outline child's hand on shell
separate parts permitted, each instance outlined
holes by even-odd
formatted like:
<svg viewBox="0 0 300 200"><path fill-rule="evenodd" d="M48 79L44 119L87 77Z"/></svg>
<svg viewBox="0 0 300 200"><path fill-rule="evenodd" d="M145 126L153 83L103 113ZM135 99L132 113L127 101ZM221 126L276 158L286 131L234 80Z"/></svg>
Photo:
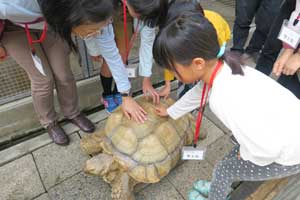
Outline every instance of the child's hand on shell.
<svg viewBox="0 0 300 200"><path fill-rule="evenodd" d="M156 114L162 117L167 117L168 116L167 109L167 108L160 104L161 105L156 106L155 108Z"/></svg>

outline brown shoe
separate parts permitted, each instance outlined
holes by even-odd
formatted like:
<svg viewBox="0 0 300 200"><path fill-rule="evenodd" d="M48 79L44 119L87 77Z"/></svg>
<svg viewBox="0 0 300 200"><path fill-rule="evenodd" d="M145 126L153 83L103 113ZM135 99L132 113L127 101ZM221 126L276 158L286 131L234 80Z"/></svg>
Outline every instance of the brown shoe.
<svg viewBox="0 0 300 200"><path fill-rule="evenodd" d="M50 124L49 124L47 128L48 133L50 137L54 142L55 144L65 146L69 144L69 139L68 135L65 132L57 123L58 122L54 122Z"/></svg>
<svg viewBox="0 0 300 200"><path fill-rule="evenodd" d="M72 123L77 126L83 131L89 133L90 133L94 132L95 128L95 125L87 118L81 113L82 114L80 114L76 117L72 119L70 119L71 123Z"/></svg>

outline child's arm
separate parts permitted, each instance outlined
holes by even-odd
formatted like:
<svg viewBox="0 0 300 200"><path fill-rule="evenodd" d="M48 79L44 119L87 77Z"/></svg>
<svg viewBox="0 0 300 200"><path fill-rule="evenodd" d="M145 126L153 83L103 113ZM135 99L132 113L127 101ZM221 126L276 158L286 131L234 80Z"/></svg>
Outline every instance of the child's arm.
<svg viewBox="0 0 300 200"><path fill-rule="evenodd" d="M139 53L139 75L143 77L142 89L145 96L150 95L153 99L153 103L158 103L159 101L159 95L157 91L153 88L151 80L152 70L153 60L152 49L155 37L155 28L151 28L147 26L144 26L140 32L141 40L140 48Z"/></svg>
<svg viewBox="0 0 300 200"><path fill-rule="evenodd" d="M143 24L141 24L142 28L140 31L140 37L141 37L139 53L139 75L143 77L151 77L152 73L153 59L152 49L156 34L155 32L155 28L151 28L147 26L143 26Z"/></svg>
<svg viewBox="0 0 300 200"><path fill-rule="evenodd" d="M168 115L175 120L181 117L187 113L190 112L200 106L200 102L202 90L202 88L200 84L198 84L190 90L180 99L174 104L168 108L167 109L162 107L157 107L157 114L161 116L168 116Z"/></svg>

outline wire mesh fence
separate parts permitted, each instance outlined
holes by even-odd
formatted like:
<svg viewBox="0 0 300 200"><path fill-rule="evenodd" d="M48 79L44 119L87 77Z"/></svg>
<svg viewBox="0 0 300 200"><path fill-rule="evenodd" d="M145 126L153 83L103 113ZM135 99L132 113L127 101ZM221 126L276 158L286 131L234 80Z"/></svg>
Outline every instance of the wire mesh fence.
<svg viewBox="0 0 300 200"><path fill-rule="evenodd" d="M13 59L9 58L6 61L0 64L0 105L14 100L22 98L26 96L30 95L30 82L24 70L20 67L18 65Z"/></svg>

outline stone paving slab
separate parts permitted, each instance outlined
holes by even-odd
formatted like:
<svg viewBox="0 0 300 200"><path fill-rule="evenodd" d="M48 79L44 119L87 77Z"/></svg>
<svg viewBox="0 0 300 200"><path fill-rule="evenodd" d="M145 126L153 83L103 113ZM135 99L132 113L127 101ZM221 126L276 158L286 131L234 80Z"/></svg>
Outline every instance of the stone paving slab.
<svg viewBox="0 0 300 200"><path fill-rule="evenodd" d="M207 137L203 140L199 140L198 145L204 147L206 147L213 143L219 138L223 136L224 136L224 132L217 127L216 127L214 123L213 123L208 119L205 117L203 117L203 123L200 131L200 135L203 134L207 134Z"/></svg>
<svg viewBox="0 0 300 200"><path fill-rule="evenodd" d="M230 151L234 146L234 145L231 141L230 137L226 135L225 135L221 137L215 142L209 146L208 146L206 154L206 158L205 158L210 164L214 166L218 161L222 160L222 158L230 152Z"/></svg>
<svg viewBox="0 0 300 200"><path fill-rule="evenodd" d="M53 142L50 138L47 132L43 134L38 136L31 139L25 141L19 144L13 146L0 152L0 166L16 159L40 148ZM76 126L70 123L63 125L62 127L68 135L72 135L75 132L79 130L80 129Z"/></svg>
<svg viewBox="0 0 300 200"><path fill-rule="evenodd" d="M101 178L94 176L88 176L83 173L80 173L66 180L60 184L52 188L48 191L49 195L52 200L111 200L110 189L109 185L104 182Z"/></svg>
<svg viewBox="0 0 300 200"><path fill-rule="evenodd" d="M222 123L210 109L208 105L205 110L204 115L205 116L211 121L220 129L224 132L229 135L231 135L231 131Z"/></svg>
<svg viewBox="0 0 300 200"><path fill-rule="evenodd" d="M139 200L182 200L184 199L181 195L174 187L165 177L161 182L153 184L151 184L136 195L136 199Z"/></svg>
<svg viewBox="0 0 300 200"><path fill-rule="evenodd" d="M49 138L48 134L43 134L32 139L28 140L16 145L2 151L0 151L0 166L23 156L43 146L51 143L53 141Z"/></svg>
<svg viewBox="0 0 300 200"><path fill-rule="evenodd" d="M193 182L200 179L203 180L211 180L212 176L213 169L216 162L220 160L232 149L233 145L231 142L230 137L226 135L222 135L218 137L214 136L215 139L207 148L206 156L204 161L187 161L182 164L172 171L167 177L170 181L186 200L187 198L188 192L191 188ZM212 132L213 136L216 132ZM214 128L217 130L219 128ZM205 145L200 145L203 146Z"/></svg>
<svg viewBox="0 0 300 200"><path fill-rule="evenodd" d="M34 200L51 200L51 198L50 198L48 193L46 193L42 194L42 195L38 197L33 199Z"/></svg>
<svg viewBox="0 0 300 200"><path fill-rule="evenodd" d="M29 154L25 156L5 165L0 168L0 184L1 188L0 197L1 200L24 200L31 199L45 192L44 188L40 179L32 156L33 155Z"/></svg>
<svg viewBox="0 0 300 200"><path fill-rule="evenodd" d="M181 194L186 200L187 198L188 192L191 188L194 181L199 180L197 179L210 180L211 178L212 171L214 166L210 165L207 161L185 161L185 162L173 170L167 177L167 178Z"/></svg>
<svg viewBox="0 0 300 200"><path fill-rule="evenodd" d="M76 133L70 136L71 142L69 146L63 147L59 146L53 143L42 148L32 153L34 157L42 179L46 188L47 189L61 182L65 179L81 171L84 163L89 157L89 156L83 154L79 148L79 144L80 138Z"/></svg>

